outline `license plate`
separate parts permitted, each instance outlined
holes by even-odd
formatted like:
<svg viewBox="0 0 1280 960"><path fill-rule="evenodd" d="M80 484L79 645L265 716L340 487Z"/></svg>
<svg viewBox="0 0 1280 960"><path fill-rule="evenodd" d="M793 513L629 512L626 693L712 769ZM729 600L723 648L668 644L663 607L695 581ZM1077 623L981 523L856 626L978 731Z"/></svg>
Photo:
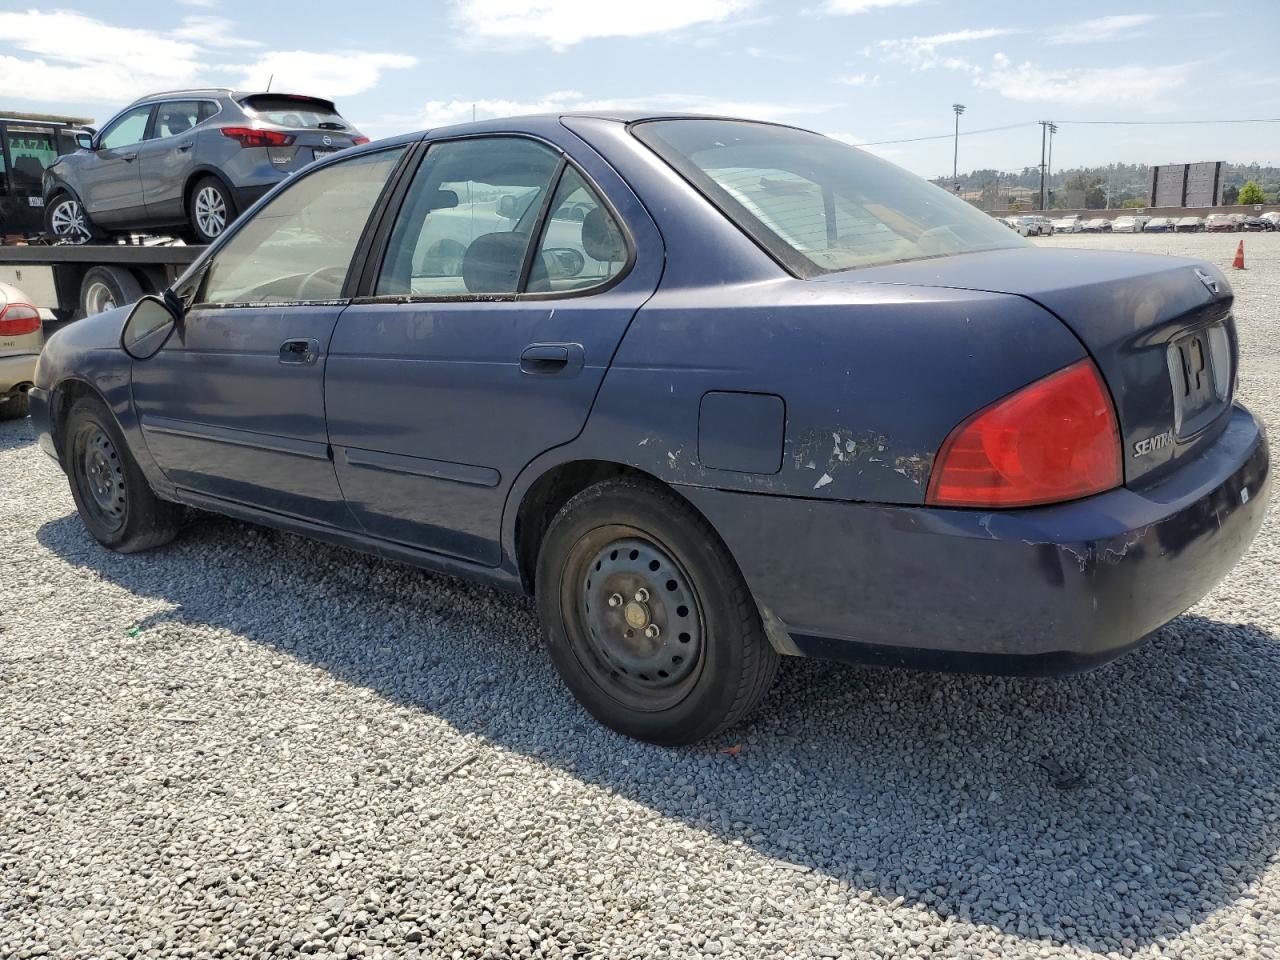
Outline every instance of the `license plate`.
<svg viewBox="0 0 1280 960"><path fill-rule="evenodd" d="M43 197L37 196L30 196L27 198L29 206L39 208L44 207L44 201Z"/></svg>
<svg viewBox="0 0 1280 960"><path fill-rule="evenodd" d="M1215 381L1215 368L1212 346L1213 339L1207 331L1200 331L1172 343L1168 349L1168 362L1174 395L1176 432L1181 436L1193 433L1201 427L1201 415L1215 406L1220 394Z"/></svg>
<svg viewBox="0 0 1280 960"><path fill-rule="evenodd" d="M321 157L337 152L339 148L333 147L317 147L313 149L313 159L318 159Z"/></svg>

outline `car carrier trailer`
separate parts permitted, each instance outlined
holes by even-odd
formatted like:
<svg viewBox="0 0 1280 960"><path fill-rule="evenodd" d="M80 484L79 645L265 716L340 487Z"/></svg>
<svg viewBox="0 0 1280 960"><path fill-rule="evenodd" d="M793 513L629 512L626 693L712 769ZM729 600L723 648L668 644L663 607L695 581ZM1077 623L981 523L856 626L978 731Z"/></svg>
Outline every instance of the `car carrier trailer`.
<svg viewBox="0 0 1280 960"><path fill-rule="evenodd" d="M0 282L10 283L22 290L35 301L34 306L50 309L59 321L69 321L135 301L145 293L162 293L205 250L205 246L119 244L53 245L31 244L27 245L0 245Z"/></svg>

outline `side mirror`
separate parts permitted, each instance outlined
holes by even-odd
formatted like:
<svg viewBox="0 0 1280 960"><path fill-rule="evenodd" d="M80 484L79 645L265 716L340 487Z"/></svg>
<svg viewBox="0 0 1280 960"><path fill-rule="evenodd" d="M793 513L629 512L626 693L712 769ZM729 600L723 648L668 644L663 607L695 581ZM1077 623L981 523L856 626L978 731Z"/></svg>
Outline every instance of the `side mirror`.
<svg viewBox="0 0 1280 960"><path fill-rule="evenodd" d="M570 248L548 248L543 251L543 261L546 267L549 280L564 280L579 276L585 268L585 259L582 253Z"/></svg>
<svg viewBox="0 0 1280 960"><path fill-rule="evenodd" d="M513 195L508 194L500 197L497 210L500 216L510 219L517 218L517 198Z"/></svg>
<svg viewBox="0 0 1280 960"><path fill-rule="evenodd" d="M89 150L93 150L93 134L86 132L77 132L75 135L75 142L80 149Z"/></svg>
<svg viewBox="0 0 1280 960"><path fill-rule="evenodd" d="M147 294L133 305L122 328L120 343L122 349L131 357L137 360L145 360L154 356L162 347L181 319L181 315L163 298Z"/></svg>

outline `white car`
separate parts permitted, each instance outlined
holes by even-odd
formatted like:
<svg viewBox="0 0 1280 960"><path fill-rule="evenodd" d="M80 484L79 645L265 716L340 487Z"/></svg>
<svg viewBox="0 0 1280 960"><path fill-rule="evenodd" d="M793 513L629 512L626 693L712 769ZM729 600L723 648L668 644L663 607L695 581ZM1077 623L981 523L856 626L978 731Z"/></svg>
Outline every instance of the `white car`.
<svg viewBox="0 0 1280 960"><path fill-rule="evenodd" d="M1280 212L1272 211L1261 214L1261 219L1265 219L1270 221L1280 229Z"/></svg>
<svg viewBox="0 0 1280 960"><path fill-rule="evenodd" d="M35 368L43 343L43 320L40 312L21 291L11 285L0 283L0 420L17 419L28 415L28 393L33 381Z"/></svg>
<svg viewBox="0 0 1280 960"><path fill-rule="evenodd" d="M1040 222L1041 218L1034 216L1019 216L1021 217L1011 218L1011 224L1016 231L1023 237L1034 236L1040 236L1045 232Z"/></svg>
<svg viewBox="0 0 1280 960"><path fill-rule="evenodd" d="M1123 233L1135 233L1142 232L1146 223L1150 219L1144 216L1132 215L1125 215L1117 218L1113 221L1111 226L1112 232Z"/></svg>
<svg viewBox="0 0 1280 960"><path fill-rule="evenodd" d="M1055 233L1077 233L1082 232L1083 226L1080 216L1071 216L1056 219L1052 223Z"/></svg>

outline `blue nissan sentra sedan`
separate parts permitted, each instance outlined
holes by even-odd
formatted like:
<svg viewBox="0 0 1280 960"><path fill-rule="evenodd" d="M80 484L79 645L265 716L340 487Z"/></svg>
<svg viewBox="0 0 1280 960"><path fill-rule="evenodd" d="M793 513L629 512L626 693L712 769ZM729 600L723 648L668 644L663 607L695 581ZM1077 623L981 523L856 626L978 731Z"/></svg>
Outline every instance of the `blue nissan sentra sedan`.
<svg viewBox="0 0 1280 960"><path fill-rule="evenodd" d="M1212 264L1157 256L1038 248L946 192L852 147L791 127L711 117L564 115L478 123L385 140L320 161L262 198L164 295L72 324L48 341L30 398L41 446L61 463L87 530L105 546L127 553L170 541L187 506L225 514L535 594L550 655L569 689L600 722L631 736L667 744L697 741L741 719L768 689L782 654L1000 672L1079 670L1119 654L1202 598L1248 548L1268 503L1268 449L1260 424L1233 399L1238 357L1230 286Z"/></svg>

